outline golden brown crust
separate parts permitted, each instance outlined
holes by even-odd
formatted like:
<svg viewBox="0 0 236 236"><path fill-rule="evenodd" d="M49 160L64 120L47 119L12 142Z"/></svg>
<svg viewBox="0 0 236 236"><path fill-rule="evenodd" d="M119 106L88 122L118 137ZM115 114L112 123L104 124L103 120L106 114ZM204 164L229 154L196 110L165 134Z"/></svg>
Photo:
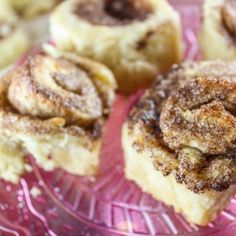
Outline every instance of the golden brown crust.
<svg viewBox="0 0 236 236"><path fill-rule="evenodd" d="M74 55L68 54L71 60L62 57L54 58L50 55L40 54L28 58L24 64L9 72L0 82L0 126L2 134L12 135L16 134L32 134L36 135L59 134L69 134L75 136L87 136L91 141L100 139L102 134L102 127L114 98L113 91L115 86L114 77L110 78L114 84L110 86L98 77L98 69L105 70L101 65L101 69L98 64L91 64L85 59L78 57L73 59ZM93 81L99 80L101 87L105 85L106 91L103 87L98 89L98 85Z"/></svg>
<svg viewBox="0 0 236 236"><path fill-rule="evenodd" d="M145 0L98 0L90 0L85 2L79 2L74 8L74 13L83 19L93 24L98 25L115 26L128 24L136 20L141 21L146 19L148 15L152 13L152 5Z"/></svg>
<svg viewBox="0 0 236 236"><path fill-rule="evenodd" d="M236 169L235 150L236 129L235 106L236 71L233 63L215 62L207 62L202 64L192 63L185 63L179 66L175 66L169 74L165 78L157 79L152 88L148 90L132 111L128 119L129 131L133 132L135 126L142 130L142 137L137 137L134 147L141 152L148 150L152 153L154 166L165 175L174 174L177 182L184 184L191 190L195 192L202 192L208 189L213 189L217 191L221 191L227 188L236 181ZM158 153L154 153L153 149L158 150ZM225 69L220 70L221 66Z"/></svg>

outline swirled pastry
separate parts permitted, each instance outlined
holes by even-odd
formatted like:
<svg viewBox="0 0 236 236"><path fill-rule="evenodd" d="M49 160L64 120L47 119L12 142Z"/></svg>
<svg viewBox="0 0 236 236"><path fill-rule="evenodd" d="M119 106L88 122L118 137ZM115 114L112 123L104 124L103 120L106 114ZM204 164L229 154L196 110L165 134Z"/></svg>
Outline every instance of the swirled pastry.
<svg viewBox="0 0 236 236"><path fill-rule="evenodd" d="M119 87L122 92L129 93L140 87L144 87L150 84L158 73L164 72L169 69L172 64L178 62L181 56L180 35L180 23L179 16L169 4L164 0L70 0L64 2L58 6L52 14L50 21L50 32L58 47L63 50L68 51L75 51L80 54L101 62L111 68L115 75L118 82Z"/></svg>
<svg viewBox="0 0 236 236"><path fill-rule="evenodd" d="M165 203L174 207L176 211L182 213L188 221L201 225L206 225L217 216L229 201L230 197L236 192L236 187L233 185L236 181L236 95L236 62L209 61L197 63L188 62L174 67L165 79L159 78L145 94L131 112L123 128L123 145L126 166L125 171L127 178L135 181L146 191Z"/></svg>
<svg viewBox="0 0 236 236"><path fill-rule="evenodd" d="M24 172L24 156L28 154L33 155L40 166L47 170L52 170L57 167L62 168L71 173L82 175L93 175L97 172L99 161L99 153L104 123L110 111L114 98L115 80L112 73L104 66L90 60L69 54L60 54L58 52L52 56L44 54L35 55L28 58L22 65L6 74L0 81L0 176L9 181L17 182L20 174Z"/></svg>
<svg viewBox="0 0 236 236"><path fill-rule="evenodd" d="M2 68L12 63L24 52L28 49L29 45L29 40L28 36L24 31L20 25L18 25L18 19L17 17L6 0L1 0L0 7L0 49L1 53L0 62L0 68Z"/></svg>
<svg viewBox="0 0 236 236"><path fill-rule="evenodd" d="M236 36L236 0L205 0L203 8L203 20L201 30L199 37L200 44L203 56L206 59L218 59L231 60L236 59L236 42L235 44Z"/></svg>

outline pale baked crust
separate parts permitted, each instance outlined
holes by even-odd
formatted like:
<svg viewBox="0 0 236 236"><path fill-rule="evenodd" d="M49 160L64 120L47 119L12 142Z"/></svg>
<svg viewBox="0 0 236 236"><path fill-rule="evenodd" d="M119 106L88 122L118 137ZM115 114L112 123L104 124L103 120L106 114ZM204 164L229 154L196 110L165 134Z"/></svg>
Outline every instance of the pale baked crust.
<svg viewBox="0 0 236 236"><path fill-rule="evenodd" d="M32 154L36 159L37 163L47 170L51 170L57 167L61 167L71 173L85 175L92 175L96 173L99 161L98 157L100 148L104 122L109 114L111 106L114 100L114 90L116 86L115 80L111 72L104 66L90 60L69 54L61 54L56 50L53 56L45 55L35 55L28 58L24 64L14 69L2 78L0 82L0 139L6 148L1 149L0 154L1 161L0 166L3 166L9 162L8 158L17 158L10 153L17 155L18 160L22 160L21 165L24 163L23 158L25 154ZM7 180L16 182L23 171L23 168L17 168L21 171L15 171L15 174L5 175L7 168L0 175Z"/></svg>
<svg viewBox="0 0 236 236"><path fill-rule="evenodd" d="M114 12L108 7L107 11L102 10L100 6L105 1L95 0L70 0L60 4L52 14L50 22L50 31L52 36L56 41L57 46L61 49L68 51L75 51L82 55L87 56L108 66L112 69L118 81L119 87L122 92L128 93L145 86L149 85L154 79L156 74L167 71L173 63L179 62L181 55L181 46L180 40L181 36L179 14L165 1L144 0L140 1L133 0L127 1L136 6L126 12L124 11ZM96 4L97 8L96 13L96 17L91 14L93 7L88 5L92 3ZM122 8L119 4L120 1L115 0L116 5ZM83 11L78 11L78 7L83 6ZM117 15L112 17L112 12ZM111 3L114 1L106 1ZM136 7L136 10L131 10Z"/></svg>
<svg viewBox="0 0 236 236"><path fill-rule="evenodd" d="M210 60L214 59L218 59L231 60L236 59L236 46L235 41L236 37L234 32L236 32L235 23L236 19L234 19L236 10L235 4L233 0L206 0L203 5L202 22L201 30L199 36L199 40L202 53L204 58Z"/></svg>

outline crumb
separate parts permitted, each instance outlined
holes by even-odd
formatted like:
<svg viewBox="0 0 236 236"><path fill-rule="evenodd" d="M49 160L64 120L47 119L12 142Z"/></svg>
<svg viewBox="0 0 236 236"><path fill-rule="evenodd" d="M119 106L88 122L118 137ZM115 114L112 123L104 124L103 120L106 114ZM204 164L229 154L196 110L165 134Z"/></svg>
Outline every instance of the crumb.
<svg viewBox="0 0 236 236"><path fill-rule="evenodd" d="M42 192L39 188L34 186L34 187L31 188L30 193L33 197L33 198L37 198L38 196L42 194Z"/></svg>

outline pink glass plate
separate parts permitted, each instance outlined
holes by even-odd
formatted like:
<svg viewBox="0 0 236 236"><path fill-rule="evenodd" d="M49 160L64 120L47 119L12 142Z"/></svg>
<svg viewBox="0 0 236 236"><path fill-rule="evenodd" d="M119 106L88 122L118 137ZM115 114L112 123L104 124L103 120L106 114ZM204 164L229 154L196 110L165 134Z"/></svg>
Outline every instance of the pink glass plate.
<svg viewBox="0 0 236 236"><path fill-rule="evenodd" d="M60 170L46 172L37 167L33 159L29 157L29 162L34 170L22 177L19 185L12 185L0 180L0 235L20 235L24 236L33 235L69 235L86 236L145 235L186 235L190 236L215 235L224 236L236 235L236 198L232 199L229 205L214 222L210 223L206 228L188 224L181 215L174 213L173 209L155 200L147 194L143 193L136 184L125 179L123 173L123 164L120 137L121 126L132 105L137 101L138 95L127 98L117 95L117 99L107 126L101 157L100 173L96 179L74 176ZM172 2L181 13L183 21L186 58L191 59L199 59L199 50L197 44L196 34L199 24L199 1L180 1L172 0ZM38 196L32 195L30 190L36 186L42 193Z"/></svg>

